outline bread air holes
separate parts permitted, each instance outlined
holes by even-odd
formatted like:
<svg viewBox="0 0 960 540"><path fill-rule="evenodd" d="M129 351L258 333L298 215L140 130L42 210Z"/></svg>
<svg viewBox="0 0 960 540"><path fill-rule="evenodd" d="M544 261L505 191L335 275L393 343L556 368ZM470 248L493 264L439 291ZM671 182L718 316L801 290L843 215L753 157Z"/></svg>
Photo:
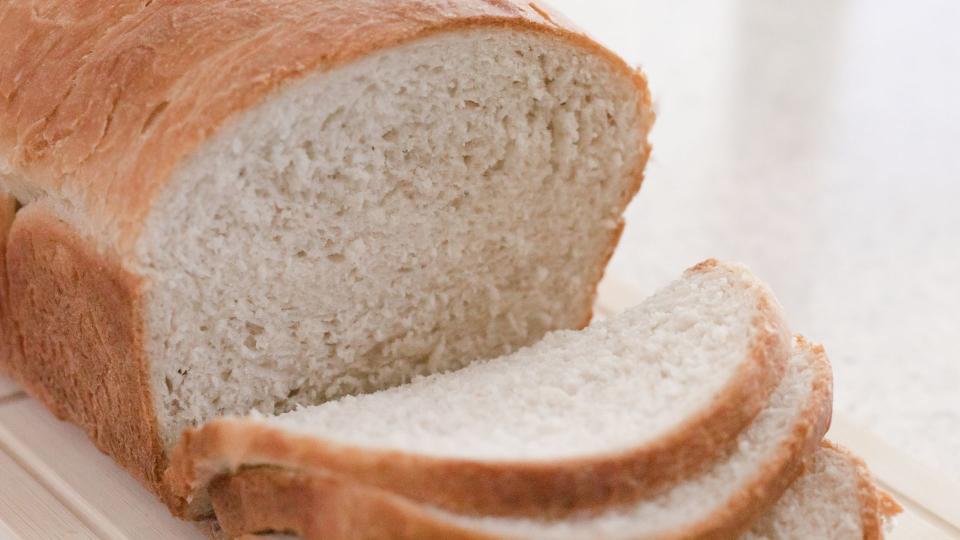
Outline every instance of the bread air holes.
<svg viewBox="0 0 960 540"><path fill-rule="evenodd" d="M252 351L257 351L257 336L261 335L264 331L264 327L250 322L246 322L245 325L248 334L243 343L246 348Z"/></svg>
<svg viewBox="0 0 960 540"><path fill-rule="evenodd" d="M318 157L314 140L307 139L302 143L301 147L307 157L311 161L316 161Z"/></svg>

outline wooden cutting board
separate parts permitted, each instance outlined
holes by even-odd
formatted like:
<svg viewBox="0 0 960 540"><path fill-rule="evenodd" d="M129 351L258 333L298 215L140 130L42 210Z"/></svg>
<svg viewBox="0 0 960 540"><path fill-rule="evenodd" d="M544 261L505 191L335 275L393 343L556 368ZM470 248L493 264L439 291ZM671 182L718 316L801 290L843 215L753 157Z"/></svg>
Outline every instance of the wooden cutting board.
<svg viewBox="0 0 960 540"><path fill-rule="evenodd" d="M79 429L57 420L36 401L28 397L7 379L0 377L0 539L44 540L101 538L106 539L156 540L177 538L202 540L206 537L194 526L171 517L155 497L97 450ZM960 538L960 486L953 485L934 472L926 469L861 427L836 414L828 438L853 450L866 460L882 486L891 492L906 509L889 538L935 540ZM602 284L597 309L599 315L610 315L638 302L642 296L614 279L608 278Z"/></svg>

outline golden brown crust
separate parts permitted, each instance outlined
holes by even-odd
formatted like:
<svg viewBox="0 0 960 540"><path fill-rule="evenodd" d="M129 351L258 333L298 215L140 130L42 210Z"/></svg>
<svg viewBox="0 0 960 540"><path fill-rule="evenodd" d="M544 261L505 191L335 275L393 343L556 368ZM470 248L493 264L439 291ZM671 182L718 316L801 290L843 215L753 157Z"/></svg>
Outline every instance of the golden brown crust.
<svg viewBox="0 0 960 540"><path fill-rule="evenodd" d="M6 366L16 380L60 418L73 422L86 430L99 448L113 457L134 475L155 489L159 484L164 463L143 356L143 334L140 319L142 298L139 280L107 257L94 252L89 243L56 217L42 202L23 207L16 215L7 246L7 269L9 273L10 317L4 322L16 321L21 338L22 354L7 359Z"/></svg>
<svg viewBox="0 0 960 540"><path fill-rule="evenodd" d="M17 204L15 198L0 190L0 373L6 373L9 369L8 365L18 361L20 354L20 348L17 331L9 314L9 293L6 258L8 236L15 216Z"/></svg>
<svg viewBox="0 0 960 540"><path fill-rule="evenodd" d="M775 299L760 288L758 308L761 314L754 322L757 333L748 356L722 391L704 408L660 438L627 451L584 458L534 462L489 462L342 446L313 436L298 435L245 419L219 419L186 431L173 451L166 477L172 492L182 499L178 511L193 518L207 513L206 487L212 478L247 465L273 465L313 471L323 470L359 483L393 492L412 500L467 515L542 515L556 518L578 511L629 503L692 474L731 449L737 437L763 407L781 379L790 354L791 340ZM725 271L737 271L715 261L692 272L720 267Z"/></svg>
<svg viewBox="0 0 960 540"><path fill-rule="evenodd" d="M327 475L272 467L242 468L237 474L219 476L211 485L211 494L217 518L226 532L233 536L273 530L298 533L305 540L336 538L448 538L452 540L475 540L491 538L487 533L457 525L426 510L417 503L383 490L360 485ZM821 346L811 348L815 355L815 378L812 390L789 438L781 444L776 454L730 504L701 522L667 536L671 538L734 538L774 504L797 476L802 473L804 460L815 451L829 425L832 399L832 379L829 363ZM801 340L800 347L810 347Z"/></svg>
<svg viewBox="0 0 960 540"><path fill-rule="evenodd" d="M276 2L271 0L154 1L66 2L55 0L7 2L0 9L0 34L24 36L16 44L0 48L0 159L8 163L13 193L29 203L44 193L77 203L98 243L124 255L133 244L155 197L168 181L174 168L233 115L258 103L276 89L308 73L328 70L364 55L436 33L475 27L503 27L554 35L601 56L636 82L644 107L650 104L644 78L613 54L541 6L510 0L411 0L400 2L377 0ZM653 121L646 107L641 117L648 123Z"/></svg>
<svg viewBox="0 0 960 540"><path fill-rule="evenodd" d="M875 485L874 487L876 491L878 499L878 510L876 516L876 523L877 539L882 540L885 536L885 530L890 524L892 518L903 512L903 508L894 498L891 494L881 489Z"/></svg>
<svg viewBox="0 0 960 540"><path fill-rule="evenodd" d="M320 539L327 540L430 540L489 540L497 537L457 526L435 518L414 503L384 491L356 485L328 476L312 475L272 468L245 469L240 475L218 477L211 486L216 515L226 537L231 538L253 533L282 532L297 534L304 540Z"/></svg>

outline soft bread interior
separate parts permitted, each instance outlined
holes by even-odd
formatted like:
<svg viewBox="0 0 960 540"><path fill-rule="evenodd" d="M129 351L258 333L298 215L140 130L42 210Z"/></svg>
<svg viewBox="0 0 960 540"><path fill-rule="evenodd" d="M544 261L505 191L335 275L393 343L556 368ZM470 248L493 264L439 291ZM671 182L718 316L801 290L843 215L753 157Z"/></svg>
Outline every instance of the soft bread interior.
<svg viewBox="0 0 960 540"><path fill-rule="evenodd" d="M183 427L218 415L256 410L271 414L349 394L367 392L408 381L416 375L457 368L476 358L495 356L536 340L550 329L579 327L588 321L595 284L618 236L622 207L636 188L646 154L644 98L630 74L591 52L551 36L505 29L476 29L440 34L373 55L327 73L309 76L236 118L180 168L149 217L137 247L140 273L148 278L146 327L151 376L164 441L170 445Z"/></svg>
<svg viewBox="0 0 960 540"><path fill-rule="evenodd" d="M361 396L352 396L261 420L291 433L313 436L342 445L431 456L517 462L618 454L661 441L668 433L678 433L693 420L729 406L723 391L742 382L745 366L759 361L754 350L763 340L768 322L760 307L768 297L767 290L742 267L722 264L688 272L631 310L580 331L552 332L535 345L496 359L473 364L457 372L425 377L400 387ZM712 417L713 422L730 421L731 415ZM777 370L783 364L773 361L766 369Z"/></svg>
<svg viewBox="0 0 960 540"><path fill-rule="evenodd" d="M798 478L772 509L755 522L749 531L743 535L742 540L767 540L815 538L826 540L842 540L856 538L872 539L882 537L882 530L890 527L893 516L902 510L897 503L877 486L865 464L859 458L826 440L809 460L802 476Z"/></svg>

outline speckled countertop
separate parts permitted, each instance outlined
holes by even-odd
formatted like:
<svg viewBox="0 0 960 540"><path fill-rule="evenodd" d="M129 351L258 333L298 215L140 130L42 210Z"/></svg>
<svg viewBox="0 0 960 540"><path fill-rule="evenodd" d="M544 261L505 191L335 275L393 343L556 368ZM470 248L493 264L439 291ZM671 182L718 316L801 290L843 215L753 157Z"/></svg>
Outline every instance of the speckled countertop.
<svg viewBox="0 0 960 540"><path fill-rule="evenodd" d="M653 157L643 189L628 212L626 233L609 271L647 292L676 275L679 270L707 256L743 261L772 285L784 306L795 330L825 344L835 367L836 408L923 463L960 481L960 360L960 32L960 3L955 1L817 0L802 2L746 0L652 2L556 0L552 3L648 74L658 108Z"/></svg>

